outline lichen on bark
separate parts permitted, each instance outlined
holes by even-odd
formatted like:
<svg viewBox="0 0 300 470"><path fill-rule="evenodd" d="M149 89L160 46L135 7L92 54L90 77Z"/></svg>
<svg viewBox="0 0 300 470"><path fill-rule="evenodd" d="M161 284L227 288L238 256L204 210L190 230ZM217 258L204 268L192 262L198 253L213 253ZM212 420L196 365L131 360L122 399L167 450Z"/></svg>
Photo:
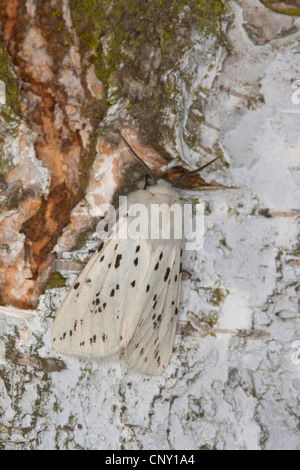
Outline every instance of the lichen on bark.
<svg viewBox="0 0 300 470"><path fill-rule="evenodd" d="M80 49L83 55L90 54L97 76L104 82L106 94L106 105L109 106L117 102L121 97L127 99L129 112L136 120L142 133L148 141L157 146L159 134L170 131L164 121L163 108L176 106L175 94L181 91L176 88L176 83L168 83L164 77L165 72L174 68L183 55L191 46L191 36L196 33L208 35L212 34L218 38L219 44L226 44L226 38L222 26L222 22L228 11L225 2L217 0L193 0L189 2L182 0L154 0L150 2L131 0L117 0L100 2L96 0L71 0L70 5L72 18L78 35Z"/></svg>

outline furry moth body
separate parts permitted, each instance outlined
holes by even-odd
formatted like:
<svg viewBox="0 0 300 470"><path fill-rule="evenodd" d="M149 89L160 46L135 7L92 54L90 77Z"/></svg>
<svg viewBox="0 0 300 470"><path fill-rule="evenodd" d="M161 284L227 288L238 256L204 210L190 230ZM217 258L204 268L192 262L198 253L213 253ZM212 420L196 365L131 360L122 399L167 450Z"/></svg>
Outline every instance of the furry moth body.
<svg viewBox="0 0 300 470"><path fill-rule="evenodd" d="M128 198L128 213L118 220L115 238L108 238L101 242L98 249L91 258L81 273L65 299L53 323L51 334L52 345L55 350L61 353L86 356L106 356L124 348L127 361L130 365L149 375L160 375L168 365L172 353L179 307L181 274L181 240L173 238L169 239L136 239L122 238L121 233L125 220L129 220L132 216L128 215L131 206L137 203L142 204L150 210L153 204L166 204L170 206L178 202L178 194L167 181L159 180L156 184L131 193ZM162 226L166 223L173 224L170 220L161 220ZM151 216L149 215L148 226L151 226ZM173 225L169 231L173 233Z"/></svg>

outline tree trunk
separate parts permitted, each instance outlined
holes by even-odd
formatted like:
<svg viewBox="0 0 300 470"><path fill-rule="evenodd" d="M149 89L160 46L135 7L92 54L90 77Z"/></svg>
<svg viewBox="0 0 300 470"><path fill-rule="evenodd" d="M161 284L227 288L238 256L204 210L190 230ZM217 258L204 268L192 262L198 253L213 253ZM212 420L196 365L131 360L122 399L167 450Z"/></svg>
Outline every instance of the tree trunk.
<svg viewBox="0 0 300 470"><path fill-rule="evenodd" d="M0 0L0 13L3 39L0 45L0 190L0 447L4 449L175 449L299 449L300 332L299 321L299 213L299 133L300 79L297 64L297 42L300 34L299 1L278 2L251 0L222 1L126 0L64 0L50 1ZM120 129L132 147L158 175L163 175L163 166L172 161L166 176L170 181L219 155L223 157L200 175L185 179L179 193L185 203L205 203L205 227L204 248L196 251L184 250L181 305L174 354L163 376L147 377L127 366L121 352L105 359L62 356L52 351L49 332L59 306L95 246L96 224L104 214L101 206L112 202L115 194L126 194L138 186L143 176L115 130Z"/></svg>

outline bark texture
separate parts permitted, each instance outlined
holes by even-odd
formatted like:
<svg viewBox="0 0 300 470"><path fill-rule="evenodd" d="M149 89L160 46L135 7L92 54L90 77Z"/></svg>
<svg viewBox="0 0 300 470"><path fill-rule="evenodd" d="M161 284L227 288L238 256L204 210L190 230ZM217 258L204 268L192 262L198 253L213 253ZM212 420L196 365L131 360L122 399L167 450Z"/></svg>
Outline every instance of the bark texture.
<svg viewBox="0 0 300 470"><path fill-rule="evenodd" d="M299 449L300 334L299 319L299 236L300 194L299 129L300 83L297 66L300 21L298 1L275 2L254 0L218 1L59 0L55 1L1 0L2 40L0 47L0 298L0 447L8 449ZM99 205L112 201L116 192L133 190L141 177L130 156L114 132L120 126L128 141L156 172L171 158L179 159L167 175L171 179L221 153L222 159L202 175L186 181L180 195L185 202L205 202L205 241L203 250L184 253L184 274L179 327L171 363L163 377L148 378L128 368L120 355L94 361L56 356L51 349L49 331L57 309L96 242L93 230L102 213Z"/></svg>

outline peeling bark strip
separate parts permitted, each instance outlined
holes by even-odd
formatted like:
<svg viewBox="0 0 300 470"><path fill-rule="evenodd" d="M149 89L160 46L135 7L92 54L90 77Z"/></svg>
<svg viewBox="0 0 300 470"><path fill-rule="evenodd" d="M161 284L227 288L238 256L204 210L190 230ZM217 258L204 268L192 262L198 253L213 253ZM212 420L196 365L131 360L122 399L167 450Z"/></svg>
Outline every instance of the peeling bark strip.
<svg viewBox="0 0 300 470"><path fill-rule="evenodd" d="M26 236L27 256L31 273L29 277L33 279L29 285L25 273L23 282L18 286L15 277L4 273L6 283L1 285L1 296L6 301L25 308L30 306L39 295L44 271L51 262L53 257L48 255L56 243L58 237L70 220L70 212L83 196L86 174L90 165L87 160L89 141L97 120L91 125L81 105L86 92L82 84L83 80L79 53L71 41L67 42L68 31L61 11L51 9L48 2L39 2L30 9L26 2L14 0L0 2L0 10L4 39L13 62L16 67L24 85L24 95L27 101L26 117L33 129L38 131L35 147L36 155L51 174L50 190L44 201L40 200L38 207L31 211L30 218L25 219L22 229ZM23 167L22 178L32 178L27 168ZM13 289L16 293L16 298L12 293Z"/></svg>
<svg viewBox="0 0 300 470"><path fill-rule="evenodd" d="M26 227L28 238L34 240L33 255L38 265L45 258L56 242L58 235L68 222L70 211L83 195L81 184L78 176L82 170L80 162L83 149L82 137L79 132L85 121L77 110L78 99L84 96L81 77L82 73L79 55L75 48L65 43L67 31L61 14L47 7L47 2L40 2L29 12L25 2L2 2L2 14L4 18L3 29L9 52L25 85L25 96L28 102L26 117L34 129L38 129L38 138L36 144L37 156L49 170L51 174L50 194L38 214ZM71 114L77 111L78 117Z"/></svg>

